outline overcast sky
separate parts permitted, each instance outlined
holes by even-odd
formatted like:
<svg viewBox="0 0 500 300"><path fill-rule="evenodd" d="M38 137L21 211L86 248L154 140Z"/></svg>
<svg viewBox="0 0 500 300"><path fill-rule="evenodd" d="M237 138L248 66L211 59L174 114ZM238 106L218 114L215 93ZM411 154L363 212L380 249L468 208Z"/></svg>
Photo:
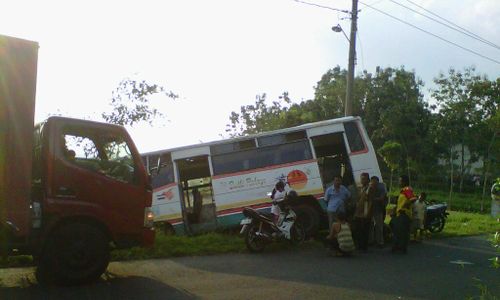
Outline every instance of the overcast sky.
<svg viewBox="0 0 500 300"><path fill-rule="evenodd" d="M106 109L112 92L124 77L133 77L161 84L181 96L176 102L165 98L156 99L169 121L160 121L153 128L146 125L129 129L141 152L219 139L225 128L231 111L239 111L239 106L253 103L257 94L266 93L273 101L282 91L287 91L295 102L313 98L315 85L327 70L337 65L347 67L348 42L342 34L333 32L330 28L339 23L349 35L349 22L345 14L287 0L247 0L95 1L48 1L1 0L0 33L36 41L40 44L37 95L36 120L41 121L51 113L74 117L99 119L100 113ZM474 65L478 72L494 79L500 76L500 64L482 58L415 29L367 7L360 3L357 73L364 69L374 72L376 66L397 67L404 65L407 70L413 70L426 84L426 91L431 85L434 77L452 67L459 69ZM500 0L411 0L415 3L500 46ZM390 0L362 0L378 9L495 60L500 61L500 50L471 39L399 6ZM337 0L304 0L348 11L352 2ZM406 0L394 0L421 11Z"/></svg>

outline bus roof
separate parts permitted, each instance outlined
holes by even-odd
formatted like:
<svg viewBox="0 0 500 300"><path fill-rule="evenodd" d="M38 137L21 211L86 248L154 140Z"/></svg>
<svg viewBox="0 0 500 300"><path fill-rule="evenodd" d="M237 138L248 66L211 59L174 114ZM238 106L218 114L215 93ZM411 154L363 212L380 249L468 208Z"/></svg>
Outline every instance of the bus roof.
<svg viewBox="0 0 500 300"><path fill-rule="evenodd" d="M160 154L189 149L209 146L239 141L252 139L265 136L275 135L275 134L291 132L302 130L306 130L311 128L320 127L356 120L360 120L362 118L355 116L348 116L344 117L326 120L310 123L303 124L298 126L269 131L251 135L241 136L203 143L195 144L172 148L153 151L140 154L143 155L160 155Z"/></svg>

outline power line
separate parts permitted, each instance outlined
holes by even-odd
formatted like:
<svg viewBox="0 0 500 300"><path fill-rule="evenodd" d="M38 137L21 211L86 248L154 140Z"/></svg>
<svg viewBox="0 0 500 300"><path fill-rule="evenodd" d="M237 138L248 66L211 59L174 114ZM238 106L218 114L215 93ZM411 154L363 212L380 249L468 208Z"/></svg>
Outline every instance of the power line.
<svg viewBox="0 0 500 300"><path fill-rule="evenodd" d="M404 5L398 2L393 0L388 0L393 3L422 16L442 25L447 27L453 30L463 34L469 36L469 37L484 43L499 50L500 50L500 47L491 42L488 41L474 34L468 33L465 29L465 32L462 28L461 30L456 28L457 25L453 24L453 26L451 26L443 22L431 17L424 14L414 9Z"/></svg>
<svg viewBox="0 0 500 300"><path fill-rule="evenodd" d="M362 4L378 12L396 20L416 29L430 35L434 37L457 47L463 50L471 53L500 65L500 61L494 59L484 55L480 53L465 47L458 44L442 37L403 20L387 13L381 10L376 8L372 5L364 3L362 1L358 1ZM299 0L291 0L300 3L318 7L320 8L327 9L339 12L348 13L350 14L350 12L346 10L342 10L335 8L330 7L321 5L314 3L307 2ZM438 17L471 34L476 36L480 39L487 43L491 43L490 46L497 47L496 45L472 33L467 30L460 27L460 26L456 25L449 21L436 15ZM433 12L428 12L430 13L435 15ZM378 4L380 1L374 3ZM427 18L428 16L423 15Z"/></svg>
<svg viewBox="0 0 500 300"><path fill-rule="evenodd" d="M382 2L386 0L379 0L377 1L372 2L374 3L370 3L370 5L374 6L377 5Z"/></svg>
<svg viewBox="0 0 500 300"><path fill-rule="evenodd" d="M296 0L292 0L292 1L308 5L313 6L314 6L318 7L335 11L339 12L346 13L350 14L350 11L346 10L343 10L327 6L320 5L315 3L305 2L307 1Z"/></svg>
<svg viewBox="0 0 500 300"><path fill-rule="evenodd" d="M406 0L406 1L436 17L448 23L465 32L472 35L496 48L500 48L499 46L476 34L452 22L425 8L412 1L408 0Z"/></svg>
<svg viewBox="0 0 500 300"><path fill-rule="evenodd" d="M408 22L396 17L385 12L370 5L364 3L360 1L360 3L378 12L396 20L414 28L418 30L428 34L448 43L453 45L466 51L472 53L485 59L489 60L498 64L500 64L500 61L494 59L486 56L468 48L462 46L456 43L446 39L440 36L423 29L412 24Z"/></svg>

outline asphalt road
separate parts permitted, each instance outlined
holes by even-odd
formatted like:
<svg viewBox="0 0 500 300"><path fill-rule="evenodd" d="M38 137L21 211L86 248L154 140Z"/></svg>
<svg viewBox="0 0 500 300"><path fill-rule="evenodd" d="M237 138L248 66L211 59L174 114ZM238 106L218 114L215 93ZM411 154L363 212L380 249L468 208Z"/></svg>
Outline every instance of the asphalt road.
<svg viewBox="0 0 500 300"><path fill-rule="evenodd" d="M411 245L408 255L392 255L388 249L380 250L373 249L350 258L329 257L326 250L315 247L257 254L236 254L111 263L107 273L99 283L76 287L42 287L37 284L33 274L33 268L0 269L0 299L111 299L116 300L131 299L343 299L462 299L480 294L475 277L487 286L493 295L500 296L500 270L491 269L489 259L496 254L483 236L437 240Z"/></svg>

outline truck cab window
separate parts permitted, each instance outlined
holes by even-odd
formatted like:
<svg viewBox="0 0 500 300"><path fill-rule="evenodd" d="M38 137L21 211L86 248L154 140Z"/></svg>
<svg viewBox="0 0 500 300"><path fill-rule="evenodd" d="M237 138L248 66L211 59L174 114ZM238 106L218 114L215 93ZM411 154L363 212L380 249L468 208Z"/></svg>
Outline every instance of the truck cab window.
<svg viewBox="0 0 500 300"><path fill-rule="evenodd" d="M118 180L126 182L133 182L135 169L132 154L126 142L115 136L108 136L101 133L98 135L65 133L63 136L63 145L62 153L65 160L77 166L112 178Z"/></svg>

